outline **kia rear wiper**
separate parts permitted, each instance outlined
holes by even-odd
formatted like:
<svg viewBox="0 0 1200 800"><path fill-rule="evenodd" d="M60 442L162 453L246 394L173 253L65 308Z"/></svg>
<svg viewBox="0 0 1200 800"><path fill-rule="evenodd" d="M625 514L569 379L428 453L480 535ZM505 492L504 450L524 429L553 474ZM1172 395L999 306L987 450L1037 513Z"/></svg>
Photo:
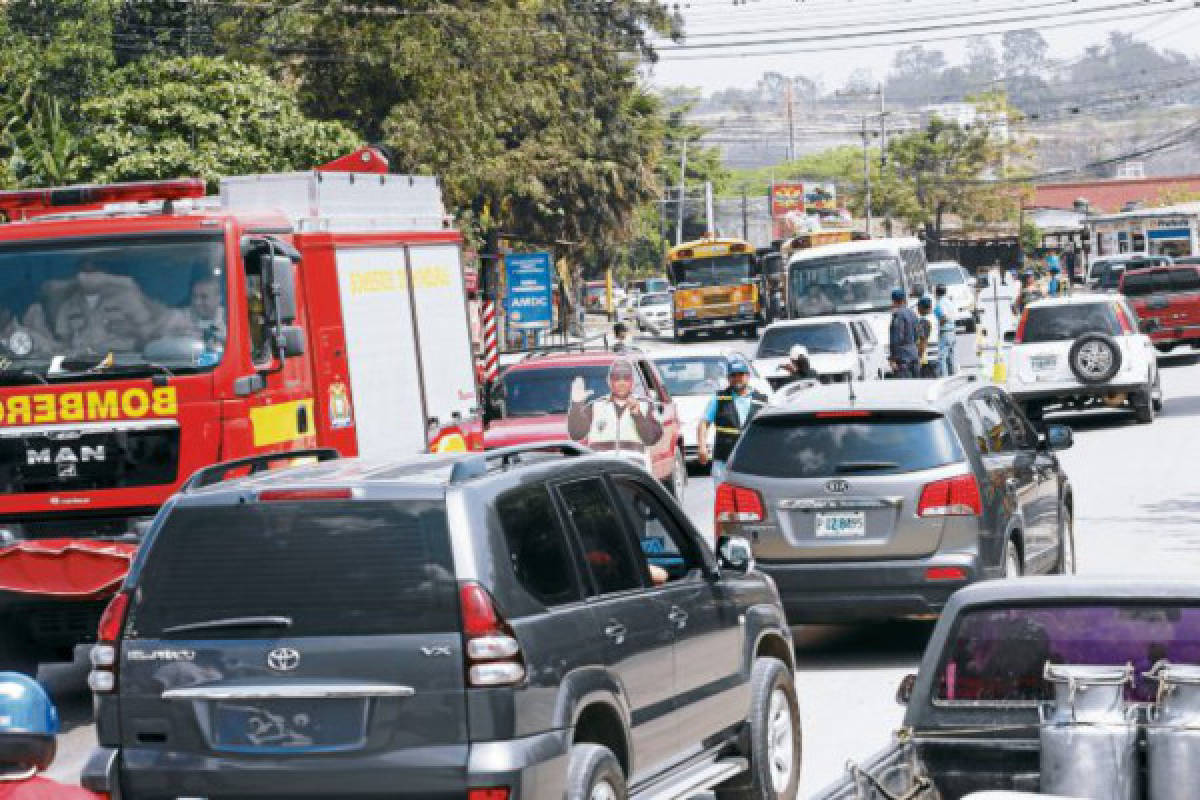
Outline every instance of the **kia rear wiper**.
<svg viewBox="0 0 1200 800"><path fill-rule="evenodd" d="M876 461L855 461L839 463L836 468L837 473L848 473L892 469L899 467L898 462Z"/></svg>
<svg viewBox="0 0 1200 800"><path fill-rule="evenodd" d="M211 630L237 628L258 627L281 628L290 628L293 623L292 617L282 616L246 616L225 618L188 623L167 627L161 632L165 635Z"/></svg>

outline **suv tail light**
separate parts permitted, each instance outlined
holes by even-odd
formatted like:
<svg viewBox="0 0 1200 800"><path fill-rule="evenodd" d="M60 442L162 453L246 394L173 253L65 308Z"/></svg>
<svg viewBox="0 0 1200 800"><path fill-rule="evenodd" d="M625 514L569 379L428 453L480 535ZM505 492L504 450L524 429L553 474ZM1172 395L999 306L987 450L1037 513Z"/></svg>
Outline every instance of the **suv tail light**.
<svg viewBox="0 0 1200 800"><path fill-rule="evenodd" d="M739 522L763 522L766 517L761 495L757 491L722 482L717 489L714 507L715 522L719 528L720 523Z"/></svg>
<svg viewBox="0 0 1200 800"><path fill-rule="evenodd" d="M978 516L982 514L982 502L979 487L974 475L966 474L934 482L924 486L918 504L917 517Z"/></svg>
<svg viewBox="0 0 1200 800"><path fill-rule="evenodd" d="M514 685L524 681L525 673L519 643L497 610L488 592L479 583L463 582L460 586L460 608L468 686L489 687Z"/></svg>
<svg viewBox="0 0 1200 800"><path fill-rule="evenodd" d="M97 643L90 651L90 660L93 668L88 675L88 686L94 693L106 693L115 690L116 682L118 644L124 625L129 603L129 595L122 591L113 596L102 615L98 626Z"/></svg>

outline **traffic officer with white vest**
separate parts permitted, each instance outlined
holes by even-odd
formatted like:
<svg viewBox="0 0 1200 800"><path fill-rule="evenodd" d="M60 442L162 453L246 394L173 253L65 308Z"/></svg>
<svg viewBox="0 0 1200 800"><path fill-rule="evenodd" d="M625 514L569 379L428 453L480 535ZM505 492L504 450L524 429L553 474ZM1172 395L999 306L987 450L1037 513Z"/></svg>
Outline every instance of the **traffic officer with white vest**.
<svg viewBox="0 0 1200 800"><path fill-rule="evenodd" d="M697 438L699 463L705 464L712 460L712 473L714 481L720 482L724 477L727 460L743 430L753 418L768 402L767 396L751 387L749 383L749 366L739 357L730 360L728 387L716 393L710 400L705 413L698 425ZM708 438L709 426L715 427L715 439L712 453L708 452Z"/></svg>
<svg viewBox="0 0 1200 800"><path fill-rule="evenodd" d="M660 440L664 432L661 423L655 418L652 403L647 399L634 396L634 365L629 359L619 358L611 364L608 379L610 394L588 402L590 394L582 377L577 377L572 384L567 418L568 434L573 440L581 442L596 451L631 453L643 453Z"/></svg>

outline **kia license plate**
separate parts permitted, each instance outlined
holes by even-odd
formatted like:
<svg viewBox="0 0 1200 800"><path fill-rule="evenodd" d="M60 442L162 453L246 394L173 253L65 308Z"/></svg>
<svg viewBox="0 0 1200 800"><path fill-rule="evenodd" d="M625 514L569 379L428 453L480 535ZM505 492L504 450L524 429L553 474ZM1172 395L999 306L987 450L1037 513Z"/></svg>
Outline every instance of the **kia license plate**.
<svg viewBox="0 0 1200 800"><path fill-rule="evenodd" d="M864 511L848 512L828 513L820 512L816 513L815 530L817 538L841 538L864 537L866 532L865 512Z"/></svg>
<svg viewBox="0 0 1200 800"><path fill-rule="evenodd" d="M1052 355L1046 356L1033 356L1031 359L1031 365L1033 370L1039 372L1048 372L1054 370L1057 366L1057 356Z"/></svg>

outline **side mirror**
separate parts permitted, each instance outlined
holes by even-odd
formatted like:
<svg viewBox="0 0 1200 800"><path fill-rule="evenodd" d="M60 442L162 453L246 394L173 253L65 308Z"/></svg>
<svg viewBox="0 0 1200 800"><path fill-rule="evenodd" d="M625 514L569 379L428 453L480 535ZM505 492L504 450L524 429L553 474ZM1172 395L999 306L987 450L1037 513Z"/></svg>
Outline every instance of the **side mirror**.
<svg viewBox="0 0 1200 800"><path fill-rule="evenodd" d="M1050 451L1056 451L1070 449L1073 445L1073 430L1065 425L1047 425L1045 434L1042 441L1044 448Z"/></svg>
<svg viewBox="0 0 1200 800"><path fill-rule="evenodd" d="M1003 339L1005 343L1015 343L1016 333L1015 331L1010 330L1003 333Z"/></svg>
<svg viewBox="0 0 1200 800"><path fill-rule="evenodd" d="M751 545L744 537L736 536L722 536L718 543L717 554L718 565L723 569L738 574L746 574L755 567Z"/></svg>
<svg viewBox="0 0 1200 800"><path fill-rule="evenodd" d="M298 326L286 325L280 328L279 335L279 341L283 348L285 357L289 358L301 356L306 352L306 338L304 329Z"/></svg>
<svg viewBox="0 0 1200 800"><path fill-rule="evenodd" d="M270 259L270 279L269 284L277 316L277 321L283 325L289 325L294 322L297 316L296 277L296 265L289 257L275 256Z"/></svg>
<svg viewBox="0 0 1200 800"><path fill-rule="evenodd" d="M917 674L911 673L903 677L897 690L895 697L898 704L907 706L910 701L914 691Z"/></svg>

